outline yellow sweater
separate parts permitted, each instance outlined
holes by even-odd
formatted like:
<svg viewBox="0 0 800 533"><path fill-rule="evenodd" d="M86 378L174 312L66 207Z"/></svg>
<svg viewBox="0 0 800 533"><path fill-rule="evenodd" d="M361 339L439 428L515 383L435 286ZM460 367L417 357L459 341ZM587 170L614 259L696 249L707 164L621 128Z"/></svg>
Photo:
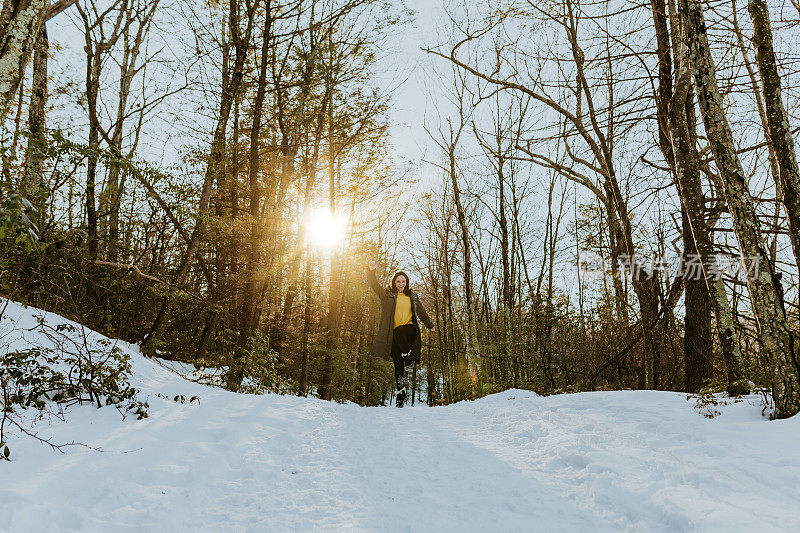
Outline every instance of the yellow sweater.
<svg viewBox="0 0 800 533"><path fill-rule="evenodd" d="M394 327L412 323L412 313L410 297L402 293L397 293L397 300L395 310L394 323Z"/></svg>

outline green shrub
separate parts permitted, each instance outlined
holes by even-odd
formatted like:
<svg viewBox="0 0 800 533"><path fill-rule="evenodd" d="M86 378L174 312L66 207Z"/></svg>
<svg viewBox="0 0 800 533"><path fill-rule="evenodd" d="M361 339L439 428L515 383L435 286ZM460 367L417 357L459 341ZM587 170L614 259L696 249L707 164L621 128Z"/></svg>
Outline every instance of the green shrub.
<svg viewBox="0 0 800 533"><path fill-rule="evenodd" d="M130 384L130 356L106 338L90 343L84 330L70 324L50 325L40 318L38 324L33 330L48 339L50 347L36 346L24 350L12 351L0 355L0 385L2 389L0 439L3 444L1 459L7 459L6 447L3 437L4 424L13 417L16 409L36 408L43 411L51 401L59 406L93 402L98 407L113 405L125 416L131 411L139 420L148 416L148 404L137 399L138 390Z"/></svg>

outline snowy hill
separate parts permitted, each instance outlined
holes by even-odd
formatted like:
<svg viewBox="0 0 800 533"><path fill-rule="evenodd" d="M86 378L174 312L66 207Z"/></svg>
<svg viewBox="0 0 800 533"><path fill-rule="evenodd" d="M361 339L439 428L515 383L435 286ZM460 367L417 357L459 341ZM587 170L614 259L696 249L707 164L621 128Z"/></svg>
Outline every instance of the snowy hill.
<svg viewBox="0 0 800 533"><path fill-rule="evenodd" d="M52 416L36 421L35 409L23 414L24 426L57 443L76 441L96 449L69 445L63 454L11 430L12 462L0 462L0 531L590 531L603 530L800 531L800 418L767 422L758 397L715 408L722 413L711 420L701 415L685 394L649 391L602 392L540 397L528 391L512 390L476 401L436 408L364 408L296 397L241 395L187 381L158 361L143 358L134 347L120 343L132 356L133 382L150 406L150 418L124 420L113 407L73 406L66 411L66 422ZM28 331L41 313L49 323L66 322L61 317L11 303L0 326L0 349L20 350L28 343L46 342ZM186 403L173 402L175 395L184 395Z"/></svg>

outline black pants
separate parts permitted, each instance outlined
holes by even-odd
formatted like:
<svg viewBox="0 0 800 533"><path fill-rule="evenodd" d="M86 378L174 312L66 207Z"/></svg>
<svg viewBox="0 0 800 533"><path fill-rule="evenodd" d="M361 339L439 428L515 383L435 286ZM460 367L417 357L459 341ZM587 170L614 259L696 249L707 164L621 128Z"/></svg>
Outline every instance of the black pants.
<svg viewBox="0 0 800 533"><path fill-rule="evenodd" d="M393 340L391 349L391 353L394 364L396 384L398 390L402 388L405 384L405 364L410 365L413 359L413 355L407 352L411 352L413 343L417 334L416 328L413 323L395 327L393 333ZM403 361L402 353L408 353L405 361Z"/></svg>

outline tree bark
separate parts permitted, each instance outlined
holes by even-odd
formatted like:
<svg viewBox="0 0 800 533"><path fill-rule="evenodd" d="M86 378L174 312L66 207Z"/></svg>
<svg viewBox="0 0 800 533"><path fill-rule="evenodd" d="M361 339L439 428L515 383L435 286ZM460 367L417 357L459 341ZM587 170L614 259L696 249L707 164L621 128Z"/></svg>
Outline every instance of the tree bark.
<svg viewBox="0 0 800 533"><path fill-rule="evenodd" d="M683 274L686 278L684 352L685 371L684 384L687 391L695 392L702 386L705 380L712 377L712 347L710 337L710 307L714 309L718 334L726 367L729 392L739 392L735 388L742 378L741 356L722 279L708 273L715 258L704 211L704 204L694 130L695 122L690 70L683 35L684 30L677 16L674 1L669 2L669 17L663 0L652 0L658 45L659 67L659 93L657 97L657 108L661 148L666 160L674 172L683 209L682 217L684 248ZM673 50L671 55L667 20L671 21ZM676 84L673 91L672 68L674 64ZM686 254L691 254L697 261L690 259Z"/></svg>
<svg viewBox="0 0 800 533"><path fill-rule="evenodd" d="M713 372L710 334L711 324L710 302L704 276L696 277L697 272L690 272L688 276L684 269L685 283L684 360L685 381L684 386L687 391L695 392L701 388L706 380L710 379ZM656 96L657 118L659 129L659 145L667 163L672 169L677 181L690 179L683 174L679 176L676 170L676 150L673 146L670 119L670 105L683 108L683 102L674 97L673 88L672 55L670 49L669 30L667 24L668 19L664 0L651 0L656 35L659 78L658 92ZM693 233L688 209L684 207L682 214L684 262L688 253L695 256L699 254ZM689 193L695 196L691 200L693 204L702 206L702 190L697 187L682 187L679 182L678 189L685 207L688 201L682 197ZM691 149L679 155L684 158L693 155ZM679 31L677 27L672 31Z"/></svg>
<svg viewBox="0 0 800 533"><path fill-rule="evenodd" d="M753 24L753 41L756 52L756 58L763 90L763 95L769 133L767 137L774 150L778 163L782 197L789 223L789 234L797 264L800 269L800 177L792 132L788 120L788 115L781 99L781 81L778 73L772 41L772 31L766 2L762 0L749 0L748 8Z"/></svg>
<svg viewBox="0 0 800 533"><path fill-rule="evenodd" d="M253 116L250 134L249 159L249 194L250 235L246 270L247 279L240 309L240 328L235 351L235 360L227 384L229 390L237 390L243 378L243 369L241 363L260 318L260 307L258 303L262 298L259 290L260 282L264 274L261 265L261 250L264 222L261 216L261 189L258 178L261 169L259 145L262 126L262 111L266 92L268 57L272 34L271 0L266 0L265 24L262 37L261 60L253 109Z"/></svg>
<svg viewBox="0 0 800 533"><path fill-rule="evenodd" d="M326 340L325 355L323 361L320 397L324 400L331 401L333 392L332 387L334 352L338 343L340 320L340 308L339 303L342 298L341 259L338 252L338 243L334 242L331 246L331 263L328 290L328 315L326 323ZM330 93L327 113L328 131L328 152L329 206L331 217L335 217L337 189L335 181L336 145L334 130L334 86L335 82L333 74L330 70L327 74L326 93ZM329 69L334 68L329 64Z"/></svg>
<svg viewBox="0 0 800 533"><path fill-rule="evenodd" d="M48 191L43 175L44 151L46 120L46 111L48 92L48 82L47 68L49 48L49 42L45 24L42 24L37 37L34 52L31 95L29 110L29 135L27 156L24 176L22 182L22 193L37 210L35 219L41 233L45 219L46 200Z"/></svg>
<svg viewBox="0 0 800 533"><path fill-rule="evenodd" d="M697 150L695 107L691 82L692 77L685 34L685 25L678 16L674 1L670 1L670 19L675 30L673 40L677 69L676 95L670 111L670 125L676 158L676 177L680 187L692 234L703 271L703 275L712 304L716 322L717 332L724 360L729 394L738 394L747 392L739 340L723 280L711 271L714 266L713 245L705 213L705 206L700 173L700 157Z"/></svg>
<svg viewBox="0 0 800 533"><path fill-rule="evenodd" d="M306 260L303 284L306 303L304 307L303 321L303 325L300 354L301 358L300 373L298 381L298 396L306 396L308 388L308 370L310 358L309 337L311 331L312 309L310 302L312 298L312 285L311 278L313 263L313 259L309 256Z"/></svg>
<svg viewBox="0 0 800 533"><path fill-rule="evenodd" d="M759 262L757 271L747 275L747 285L758 327L760 350L770 366L776 419L794 416L800 409L800 370L796 361L794 338L788 326L781 296L782 290L773 266L765 250L754 205L734 142L732 132L723 108L722 96L717 85L715 68L708 41L705 22L699 0L680 0L685 19L690 59L704 125L716 165L724 184L724 191L741 254L754 268L755 260Z"/></svg>
<svg viewBox="0 0 800 533"><path fill-rule="evenodd" d="M711 302L705 280L701 273L701 278L687 277L685 289L685 320L683 349L684 353L684 390L688 392L698 392L713 375L711 332ZM682 225L684 248L684 252L699 256L698 250L692 234L692 227L686 208L682 215Z"/></svg>
<svg viewBox="0 0 800 533"><path fill-rule="evenodd" d="M48 0L5 0L0 17L0 124L4 123L25 72L36 39L45 17Z"/></svg>
<svg viewBox="0 0 800 533"><path fill-rule="evenodd" d="M92 152L88 156L87 166L85 207L87 220L87 236L90 261L96 261L98 254L98 221L96 201L96 180L98 157L96 153ZM87 104L89 108L89 127L88 144L90 149L95 150L99 149L99 127L96 109L99 86L100 66L100 58L92 50L87 47L86 87L87 91Z"/></svg>
<svg viewBox="0 0 800 533"><path fill-rule="evenodd" d="M476 370L476 362L480 356L480 350L478 343L477 327L475 317L471 249L469 233L458 180L458 173L456 163L456 148L464 127L463 106L461 98L459 102L460 121L458 130L454 132L450 125L450 138L447 146L448 166L448 171L453 191L453 198L456 209L456 216L459 227L463 259L467 329L466 356L467 362L472 371Z"/></svg>

